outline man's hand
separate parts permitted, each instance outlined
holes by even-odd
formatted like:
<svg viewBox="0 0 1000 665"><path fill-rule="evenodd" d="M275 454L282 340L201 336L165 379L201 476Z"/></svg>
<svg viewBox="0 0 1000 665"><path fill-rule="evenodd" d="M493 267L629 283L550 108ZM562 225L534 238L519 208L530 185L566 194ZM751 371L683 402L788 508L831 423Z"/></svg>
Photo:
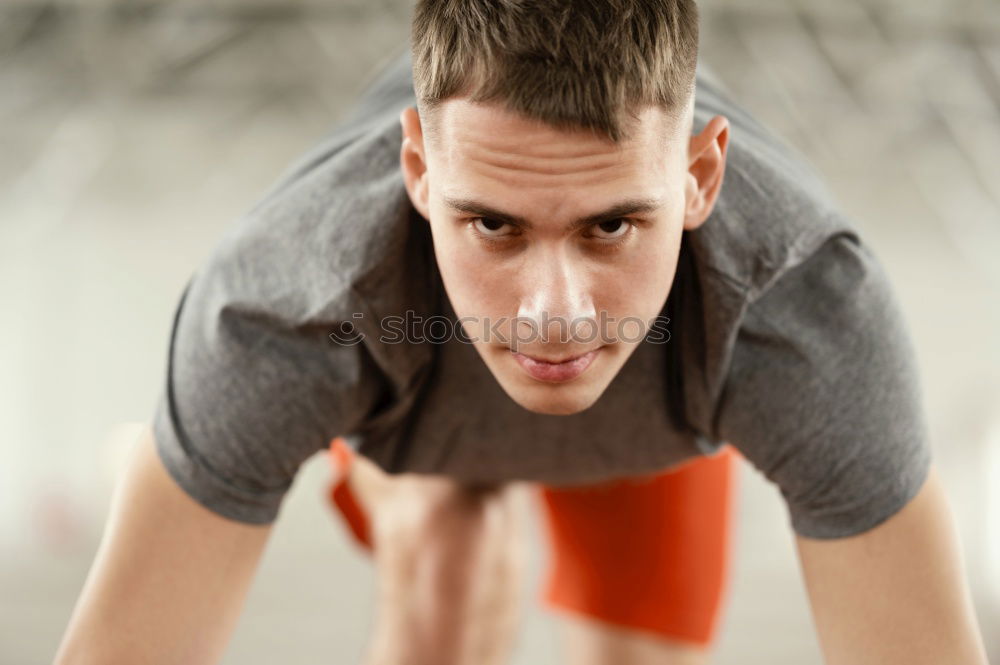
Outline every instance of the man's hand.
<svg viewBox="0 0 1000 665"><path fill-rule="evenodd" d="M515 485L476 489L467 488L447 478L408 473L390 476L358 454L351 464L348 482L371 520L378 585L378 601L375 627L364 659L365 665L424 664L445 665L454 664L498 665L508 660L519 621L525 550L522 524L525 514L523 487Z"/></svg>
<svg viewBox="0 0 1000 665"><path fill-rule="evenodd" d="M827 665L987 665L987 659L966 582L957 534L941 482L933 465L924 486L904 508L881 524L864 533L843 539L821 540L796 536L796 543L821 647Z"/></svg>

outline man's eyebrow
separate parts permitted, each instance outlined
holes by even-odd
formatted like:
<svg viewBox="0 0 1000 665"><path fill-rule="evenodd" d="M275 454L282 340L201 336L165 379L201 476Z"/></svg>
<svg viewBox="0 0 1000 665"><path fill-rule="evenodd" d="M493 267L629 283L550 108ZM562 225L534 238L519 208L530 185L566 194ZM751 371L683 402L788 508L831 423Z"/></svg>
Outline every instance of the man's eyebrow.
<svg viewBox="0 0 1000 665"><path fill-rule="evenodd" d="M585 227L613 220L628 215L652 212L663 206L663 200L656 198L629 198L616 203L607 209L575 220L569 225L567 230L572 231ZM528 229L533 228L533 224L526 218L501 211L483 203L471 199L453 198L446 195L444 199L446 205L457 211L484 217Z"/></svg>

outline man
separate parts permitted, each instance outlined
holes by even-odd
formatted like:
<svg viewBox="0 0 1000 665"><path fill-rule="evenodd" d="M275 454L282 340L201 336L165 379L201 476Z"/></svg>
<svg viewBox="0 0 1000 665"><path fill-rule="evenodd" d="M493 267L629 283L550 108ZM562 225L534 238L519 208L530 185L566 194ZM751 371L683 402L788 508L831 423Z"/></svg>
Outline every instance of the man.
<svg viewBox="0 0 1000 665"><path fill-rule="evenodd" d="M371 662L500 662L511 625L509 575L516 571L517 553L505 546L514 514L511 483L541 482L552 494L633 476L644 482L731 445L779 488L786 502L825 659L829 663L985 663L947 503L930 455L911 347L888 281L874 257L807 167L714 87L696 79L697 15L692 2L425 0L414 9L412 100L407 81L389 72L340 130L306 158L225 237L185 291L174 325L166 391L119 491L101 550L57 657L58 662L215 662L225 647L274 518L301 462L339 438L358 453L350 483L371 519L378 568L399 583L384 597ZM610 624L593 627L578 662L705 662L704 650L617 639ZM642 514L625 491L604 502L550 501L552 530L580 534L609 502L624 522ZM558 555L603 566L591 581L578 574L569 586L613 600L614 566L644 559L623 546L619 563L586 548ZM634 626L657 610L655 593L640 598ZM660 505L636 529L654 528ZM447 331L420 325L432 317Z"/></svg>

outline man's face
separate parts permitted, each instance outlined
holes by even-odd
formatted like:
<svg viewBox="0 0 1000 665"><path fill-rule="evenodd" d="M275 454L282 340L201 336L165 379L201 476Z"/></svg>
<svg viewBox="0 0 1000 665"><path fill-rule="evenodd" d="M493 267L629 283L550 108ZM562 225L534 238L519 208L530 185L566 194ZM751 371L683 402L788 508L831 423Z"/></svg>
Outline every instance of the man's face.
<svg viewBox="0 0 1000 665"><path fill-rule="evenodd" d="M688 170L688 125L650 107L643 112L628 141L617 145L588 132L560 130L522 117L497 106L474 104L458 97L444 102L436 118L437 134L408 155L405 140L401 158L413 202L430 223L435 254L446 292L467 336L506 393L527 410L548 414L572 414L588 408L599 398L662 311L674 277L688 200L698 188ZM410 108L409 123L419 122Z"/></svg>

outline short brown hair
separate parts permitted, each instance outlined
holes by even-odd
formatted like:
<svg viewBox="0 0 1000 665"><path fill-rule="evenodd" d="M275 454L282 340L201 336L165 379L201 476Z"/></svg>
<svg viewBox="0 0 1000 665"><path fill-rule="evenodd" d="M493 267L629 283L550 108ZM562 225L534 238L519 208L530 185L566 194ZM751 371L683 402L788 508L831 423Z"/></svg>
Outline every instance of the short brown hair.
<svg viewBox="0 0 1000 665"><path fill-rule="evenodd" d="M629 120L636 118L635 109L652 104L677 118L693 94L698 45L698 12L694 0L418 0L415 6L411 38L414 88L420 113L425 120L443 100L467 95L472 102L499 102L509 110L563 129L590 129L618 143L628 137Z"/></svg>

